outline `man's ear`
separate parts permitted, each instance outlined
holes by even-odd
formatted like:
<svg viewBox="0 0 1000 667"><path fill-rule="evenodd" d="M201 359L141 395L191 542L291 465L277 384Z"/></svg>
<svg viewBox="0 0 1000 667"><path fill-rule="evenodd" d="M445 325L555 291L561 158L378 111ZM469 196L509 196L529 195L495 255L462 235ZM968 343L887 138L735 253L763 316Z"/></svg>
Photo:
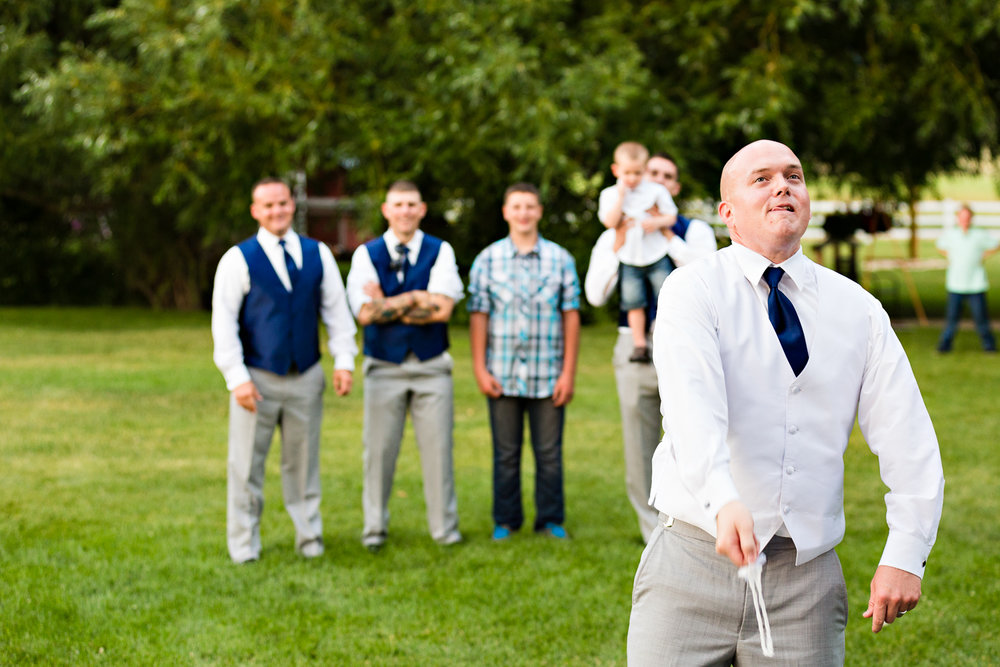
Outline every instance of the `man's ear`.
<svg viewBox="0 0 1000 667"><path fill-rule="evenodd" d="M718 206L718 213L721 220L731 229L731 220L733 212L730 204L723 200Z"/></svg>

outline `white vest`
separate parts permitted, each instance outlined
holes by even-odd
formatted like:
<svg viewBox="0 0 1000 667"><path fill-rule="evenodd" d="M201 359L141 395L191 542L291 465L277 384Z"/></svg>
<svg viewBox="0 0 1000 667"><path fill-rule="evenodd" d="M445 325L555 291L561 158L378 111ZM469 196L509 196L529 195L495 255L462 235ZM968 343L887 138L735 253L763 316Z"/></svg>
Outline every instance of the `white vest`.
<svg viewBox="0 0 1000 667"><path fill-rule="evenodd" d="M804 562L836 546L843 538L845 527L843 507L843 455L854 424L869 348L869 316L882 312L880 305L855 282L815 264L820 309L807 342L810 360L798 378L793 373L766 313L739 265L725 249L693 265L692 269L712 277L707 280L716 310L717 327L728 405L730 470L741 500L753 513L756 533L766 543L783 522L798 548L798 562ZM703 500L679 491L684 485L671 461L671 435L669 431L669 410L684 408L664 405L664 439L654 457L653 502L660 510L695 524L714 535L716 507L708 511ZM657 489L673 488L669 504L682 507L662 507L655 503ZM732 409L736 400L741 401L739 410Z"/></svg>

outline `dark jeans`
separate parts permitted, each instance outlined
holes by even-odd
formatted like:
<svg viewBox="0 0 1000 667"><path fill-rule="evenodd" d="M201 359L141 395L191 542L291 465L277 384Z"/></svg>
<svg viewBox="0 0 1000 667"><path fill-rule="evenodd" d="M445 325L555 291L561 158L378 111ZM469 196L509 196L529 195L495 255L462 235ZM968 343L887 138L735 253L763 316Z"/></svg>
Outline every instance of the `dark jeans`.
<svg viewBox="0 0 1000 667"><path fill-rule="evenodd" d="M562 524L564 520L564 508L562 458L562 441L565 407L555 407L551 397L537 399L505 396L495 399L488 399L490 422L493 439L493 518L495 523L509 526L513 530L519 529L524 521L521 494L521 459L524 431L524 418L527 414L536 470L535 497L536 512L535 530L540 530L548 523Z"/></svg>
<svg viewBox="0 0 1000 667"><path fill-rule="evenodd" d="M946 311L946 324L938 343L937 350L942 351L947 351L951 349L953 340L959 323L963 301L967 300L976 329L981 340L983 349L992 351L996 349L995 341L991 330L985 292L966 294L949 292Z"/></svg>

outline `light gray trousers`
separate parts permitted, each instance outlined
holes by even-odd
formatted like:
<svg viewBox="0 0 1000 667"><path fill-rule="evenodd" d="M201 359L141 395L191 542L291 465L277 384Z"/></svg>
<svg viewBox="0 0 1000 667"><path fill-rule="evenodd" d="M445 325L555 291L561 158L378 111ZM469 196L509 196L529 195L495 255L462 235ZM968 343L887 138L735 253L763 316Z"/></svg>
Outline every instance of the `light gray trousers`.
<svg viewBox="0 0 1000 667"><path fill-rule="evenodd" d="M614 349L613 360L621 415L624 450L626 493L635 510L643 539L646 543L657 524L658 512L647 503L650 496L653 454L661 439L661 414L656 372L652 364L630 362L629 357L634 349L630 332L620 333Z"/></svg>
<svg viewBox="0 0 1000 667"><path fill-rule="evenodd" d="M230 557L237 562L258 558L261 550L260 520L264 502L263 493L266 460L276 427L281 429L281 470L284 505L296 529L296 549L311 541L321 538L319 452L323 392L326 386L321 363L316 363L302 375L281 376L261 369L249 368L251 378L263 398L257 404L257 413L246 411L230 396L228 464L227 540Z"/></svg>
<svg viewBox="0 0 1000 667"><path fill-rule="evenodd" d="M377 545L385 541L388 532L389 514L388 506L407 413L410 412L416 441L420 453L427 521L432 538L441 543L450 543L461 539L458 527L457 501L454 486L452 452L453 448L453 405L452 360L448 352L423 362L411 355L399 365L367 357L364 361L364 486L363 495L364 527L361 541L367 545Z"/></svg>
<svg viewBox="0 0 1000 667"><path fill-rule="evenodd" d="M795 567L796 549L789 538L774 537L764 550L767 560L762 573L762 590L773 639L774 657L764 657L753 602L746 582L738 577L736 566L727 558L716 553L714 537L691 525L675 520L669 528L663 515L642 555L635 578L626 654L630 667L669 666L789 665L836 666L844 665L847 612L846 588L839 560L833 549L808 562Z"/></svg>

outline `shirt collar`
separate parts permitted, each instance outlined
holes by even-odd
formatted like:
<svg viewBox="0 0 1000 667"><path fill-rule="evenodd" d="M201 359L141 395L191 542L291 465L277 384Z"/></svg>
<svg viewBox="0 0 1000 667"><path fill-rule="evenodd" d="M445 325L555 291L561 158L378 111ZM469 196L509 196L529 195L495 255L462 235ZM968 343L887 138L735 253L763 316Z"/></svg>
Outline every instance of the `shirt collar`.
<svg viewBox="0 0 1000 667"><path fill-rule="evenodd" d="M424 233L418 228L409 242L405 244L408 249L411 261L415 258L420 249ZM390 228L383 234L383 238L389 250L391 257L395 258L396 254L396 248L401 242Z"/></svg>
<svg viewBox="0 0 1000 667"><path fill-rule="evenodd" d="M509 235L502 240L506 243L505 254L512 257L522 255ZM540 249L543 239L539 233L535 244L529 252L523 254L523 256L540 255Z"/></svg>
<svg viewBox="0 0 1000 667"><path fill-rule="evenodd" d="M734 243L732 246L738 262L746 278L752 285L756 285L761 281L764 271L773 264L770 260L741 245ZM792 256L777 266L783 269L796 288L803 289L814 280L814 275L809 264L800 247Z"/></svg>
<svg viewBox="0 0 1000 667"><path fill-rule="evenodd" d="M298 235L290 228L283 237L278 237L263 227L259 227L257 234L257 239L260 244L265 247L277 247L280 241L284 239L288 241L288 245L296 245L298 240Z"/></svg>

